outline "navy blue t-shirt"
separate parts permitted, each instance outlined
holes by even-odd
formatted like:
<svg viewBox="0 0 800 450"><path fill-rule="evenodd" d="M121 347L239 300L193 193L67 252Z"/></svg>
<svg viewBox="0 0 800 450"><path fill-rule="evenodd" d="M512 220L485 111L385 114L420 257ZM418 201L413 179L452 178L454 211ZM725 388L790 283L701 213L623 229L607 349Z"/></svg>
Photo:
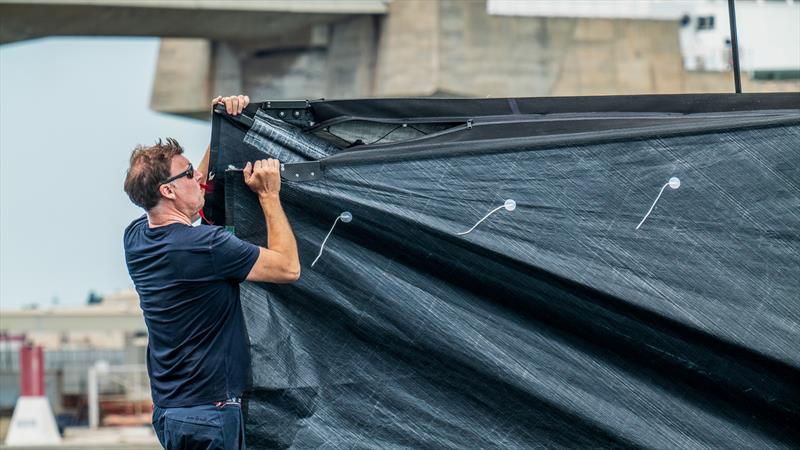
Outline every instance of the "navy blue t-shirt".
<svg viewBox="0 0 800 450"><path fill-rule="evenodd" d="M125 230L124 244L127 267L138 293L149 335L147 362L153 400L158 407L193 406L226 399L230 395L240 395L246 387L250 368L248 342L239 296L239 283L244 280L258 258L259 247L241 240L219 226L172 224L150 229L145 215L130 224Z"/></svg>

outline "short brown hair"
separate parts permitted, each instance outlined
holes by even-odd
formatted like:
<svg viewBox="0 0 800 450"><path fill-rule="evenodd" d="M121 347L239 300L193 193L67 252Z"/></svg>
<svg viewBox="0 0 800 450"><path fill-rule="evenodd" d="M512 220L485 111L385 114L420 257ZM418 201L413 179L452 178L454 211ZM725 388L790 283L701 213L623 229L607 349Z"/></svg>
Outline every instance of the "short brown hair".
<svg viewBox="0 0 800 450"><path fill-rule="evenodd" d="M130 159L130 165L125 178L124 189L132 202L148 211L157 205L160 200L159 186L163 180L168 179L170 175L172 158L183 153L183 149L174 138L167 138L165 144L159 139L153 146L147 147L139 145L133 150Z"/></svg>

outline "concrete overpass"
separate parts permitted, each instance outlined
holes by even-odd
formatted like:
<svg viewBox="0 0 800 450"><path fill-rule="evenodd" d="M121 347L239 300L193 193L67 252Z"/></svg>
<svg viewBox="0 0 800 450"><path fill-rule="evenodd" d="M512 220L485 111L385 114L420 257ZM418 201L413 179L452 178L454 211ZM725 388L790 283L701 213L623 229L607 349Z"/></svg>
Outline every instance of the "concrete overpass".
<svg viewBox="0 0 800 450"><path fill-rule="evenodd" d="M486 1L440 0L277 0L273 1L223 0L0 0L0 43L47 35L92 35L163 36L150 107L158 111L196 117L208 117L208 100L218 94L245 92L254 100L431 96L483 97L585 95L699 92L731 92L733 84L732 73L685 71L678 41L679 21L596 18L502 16L489 13ZM744 77L744 92L800 90L800 81L754 81Z"/></svg>

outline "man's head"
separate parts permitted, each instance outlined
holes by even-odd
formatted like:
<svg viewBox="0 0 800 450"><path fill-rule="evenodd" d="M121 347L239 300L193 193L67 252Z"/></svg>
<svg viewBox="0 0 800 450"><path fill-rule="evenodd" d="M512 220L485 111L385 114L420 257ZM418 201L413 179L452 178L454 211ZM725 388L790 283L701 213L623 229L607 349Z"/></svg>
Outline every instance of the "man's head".
<svg viewBox="0 0 800 450"><path fill-rule="evenodd" d="M191 165L188 159L182 155L183 151L182 147L172 138L167 138L164 143L159 139L155 145L149 147L137 146L131 154L130 163L123 188L133 203L149 211L159 205L171 207L191 218L195 217L204 204L204 195L199 183L201 173L195 170L189 170Z"/></svg>

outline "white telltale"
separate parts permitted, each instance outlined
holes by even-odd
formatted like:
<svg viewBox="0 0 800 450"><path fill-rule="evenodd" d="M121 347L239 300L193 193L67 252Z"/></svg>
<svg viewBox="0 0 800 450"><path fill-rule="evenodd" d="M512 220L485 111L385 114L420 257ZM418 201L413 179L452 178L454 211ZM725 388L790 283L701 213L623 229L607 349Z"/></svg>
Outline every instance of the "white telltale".
<svg viewBox="0 0 800 450"><path fill-rule="evenodd" d="M508 211L514 211L516 208L516 202L512 199L506 199L504 204L492 210L488 213L467 231L457 233L457 235L466 235L472 231L481 223L491 215L501 209L504 209Z"/></svg>
<svg viewBox="0 0 800 450"><path fill-rule="evenodd" d="M338 221L345 223L351 222L353 217L349 211L344 211L338 215L321 245L319 253L312 263L310 267L314 267L314 266L321 256L324 249L326 243Z"/></svg>
<svg viewBox="0 0 800 450"><path fill-rule="evenodd" d="M637 231L649 216L667 186L674 190L679 188L681 184L679 177L671 177L665 185L661 189L658 195L648 211L644 217L637 226L636 229Z"/></svg>

